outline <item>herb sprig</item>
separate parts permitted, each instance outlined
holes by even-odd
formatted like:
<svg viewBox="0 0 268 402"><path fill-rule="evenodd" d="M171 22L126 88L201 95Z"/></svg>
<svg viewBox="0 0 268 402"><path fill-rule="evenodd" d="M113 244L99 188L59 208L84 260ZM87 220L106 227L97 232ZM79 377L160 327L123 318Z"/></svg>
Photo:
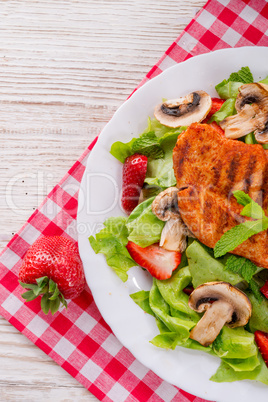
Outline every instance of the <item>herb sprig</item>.
<svg viewBox="0 0 268 402"><path fill-rule="evenodd" d="M234 250L238 246L252 236L259 233L264 230L268 229L268 217L266 217L264 212L260 205L257 204L250 196L246 194L242 191L235 191L233 194L239 204L244 206L243 210L241 211L241 215L252 218L253 219L244 222L232 228L223 234L223 235L220 239L216 244L214 248L214 256L217 258L222 256L229 252Z"/></svg>

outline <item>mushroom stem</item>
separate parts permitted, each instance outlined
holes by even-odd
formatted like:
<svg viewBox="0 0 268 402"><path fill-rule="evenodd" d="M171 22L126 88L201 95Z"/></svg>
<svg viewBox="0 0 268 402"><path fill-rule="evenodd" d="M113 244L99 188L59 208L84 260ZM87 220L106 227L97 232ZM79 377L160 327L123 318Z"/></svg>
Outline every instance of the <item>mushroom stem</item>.
<svg viewBox="0 0 268 402"><path fill-rule="evenodd" d="M185 226L182 221L179 217L175 218L170 218L166 223L162 231L159 245L167 250L172 251L177 251L182 253L185 249L187 244L186 239L186 233Z"/></svg>
<svg viewBox="0 0 268 402"><path fill-rule="evenodd" d="M220 301L216 301L211 305L197 324L190 332L190 338L195 340L204 346L209 346L216 338L220 332L225 323L231 321L233 312L233 309L229 302Z"/></svg>

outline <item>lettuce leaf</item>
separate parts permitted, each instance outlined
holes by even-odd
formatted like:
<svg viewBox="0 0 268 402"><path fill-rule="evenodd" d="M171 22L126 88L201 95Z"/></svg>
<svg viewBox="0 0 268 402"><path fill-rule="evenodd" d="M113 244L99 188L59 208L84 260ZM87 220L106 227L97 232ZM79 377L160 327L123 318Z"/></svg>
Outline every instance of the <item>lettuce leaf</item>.
<svg viewBox="0 0 268 402"><path fill-rule="evenodd" d="M187 315L187 318L192 320L195 322L199 322L200 316L188 306L188 302L189 298L182 290L191 283L192 279L189 268L187 267L181 268L179 267L172 276L172 277L166 280L156 280L156 283L159 290L163 299L167 302L169 306L181 314L179 315L183 316Z"/></svg>
<svg viewBox="0 0 268 402"><path fill-rule="evenodd" d="M125 159L132 154L139 153L144 155L151 159L155 159L164 158L164 150L159 139L167 134L173 134L177 132L180 133L180 129L174 129L164 126L155 119L151 120L149 117L147 127L141 135L137 138L132 138L129 142L125 143L118 141L112 144L111 148L110 153L121 162L124 163Z"/></svg>
<svg viewBox="0 0 268 402"><path fill-rule="evenodd" d="M165 224L166 223L160 220L153 214L152 210L151 205L155 197L152 197L138 205L132 212L129 217L126 224L129 233L128 240L133 242L138 245L142 247L146 247L160 240L162 230Z"/></svg>
<svg viewBox="0 0 268 402"><path fill-rule="evenodd" d="M253 76L249 68L250 67L242 67L238 72L232 73L228 79L224 79L222 82L215 86L215 88L221 98L225 99L234 98L237 96L239 87L244 84L253 83L254 81Z"/></svg>
<svg viewBox="0 0 268 402"><path fill-rule="evenodd" d="M218 111L211 117L210 122L216 121L214 122L218 123L225 119L227 117L236 114L235 103L236 99L234 98L230 98L226 100L222 106L219 111Z"/></svg>
<svg viewBox="0 0 268 402"><path fill-rule="evenodd" d="M263 331L268 333L268 300L264 298L262 300L260 304L259 302L252 292L251 292L247 290L245 292L249 298L252 305L252 314L248 325L251 332L253 332L253 333L257 330Z"/></svg>
<svg viewBox="0 0 268 402"><path fill-rule="evenodd" d="M144 311L149 314L154 316L154 314L150 306L149 301L149 293L151 292L142 290L141 291L131 294L130 295L130 296L135 303Z"/></svg>
<svg viewBox="0 0 268 402"><path fill-rule="evenodd" d="M93 249L96 254L101 253L105 255L107 264L111 267L124 283L128 278L127 272L130 267L138 265L131 257L126 247L125 247L128 241L128 231L126 227L126 218L122 217L115 218L108 218L104 223L105 228L95 235L95 238L92 236L89 237L89 241Z"/></svg>
<svg viewBox="0 0 268 402"><path fill-rule="evenodd" d="M163 158L148 161L147 172L145 182L151 185L159 186L163 188L170 187L176 185L176 181L173 169L173 150L175 146L177 141L178 135L186 129L186 127L181 127L174 132L168 132L158 140L165 154Z"/></svg>
<svg viewBox="0 0 268 402"><path fill-rule="evenodd" d="M156 137L160 138L167 134L168 133L170 134L179 132L180 128L172 128L162 125L158 120L154 119L148 119L148 126L147 130L152 131L155 133Z"/></svg>
<svg viewBox="0 0 268 402"><path fill-rule="evenodd" d="M258 82L268 85L268 76L264 78L264 79Z"/></svg>
<svg viewBox="0 0 268 402"><path fill-rule="evenodd" d="M153 131L146 133L142 134L139 138L133 138L129 143L123 143L119 141L113 143L111 148L110 153L121 162L124 163L125 159L129 156L133 154L138 153L154 159L156 159L164 157L164 152L159 143L158 139L155 135Z"/></svg>
<svg viewBox="0 0 268 402"><path fill-rule="evenodd" d="M222 82L215 86L215 88L219 95L222 99L236 98L238 94L239 87L243 85L243 82L228 82L227 80L223 80Z"/></svg>
<svg viewBox="0 0 268 402"><path fill-rule="evenodd" d="M257 355L258 351L257 347L254 341L254 335L245 330L244 327L231 328L224 326L216 339L213 343L213 350L219 357L227 359L246 359L253 356Z"/></svg>
<svg viewBox="0 0 268 402"><path fill-rule="evenodd" d="M267 385L268 385L268 369L259 352L258 356L259 364L254 370L250 371L241 371L235 370L228 364L223 360L217 371L210 379L211 381L218 382L231 382L249 379L250 380L254 380L259 381Z"/></svg>
<svg viewBox="0 0 268 402"><path fill-rule="evenodd" d="M215 259L210 253L205 246L201 244L197 241L195 241L186 249L186 254L188 258L189 269L192 276L192 281L194 288L206 282L219 281L223 281L231 283L233 286L244 280L239 274L228 271L224 269L226 258L219 259Z"/></svg>
<svg viewBox="0 0 268 402"><path fill-rule="evenodd" d="M161 320L169 330L169 331L174 332L178 334L178 338L180 342L185 342L189 337L190 332L191 328L195 325L195 322L190 319L186 319L172 316L169 305L165 301L160 292L157 285L156 280L154 280L153 285L150 291L149 299L149 303L152 310L157 318Z"/></svg>
<svg viewBox="0 0 268 402"><path fill-rule="evenodd" d="M133 138L132 140L127 143L124 143L120 141L118 141L112 144L110 152L113 156L121 162L124 163L125 159L131 155L132 155L132 146L133 144L136 140L136 138Z"/></svg>

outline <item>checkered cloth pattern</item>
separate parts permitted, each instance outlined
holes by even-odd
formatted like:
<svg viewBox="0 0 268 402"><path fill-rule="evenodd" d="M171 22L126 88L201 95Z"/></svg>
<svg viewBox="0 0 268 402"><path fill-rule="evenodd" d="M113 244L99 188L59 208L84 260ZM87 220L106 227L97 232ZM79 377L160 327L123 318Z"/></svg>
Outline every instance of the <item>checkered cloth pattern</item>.
<svg viewBox="0 0 268 402"><path fill-rule="evenodd" d="M42 235L62 235L77 240L76 223L77 202L79 187L90 150L95 146L93 142L62 180L53 190L1 253L0 260L0 314L82 384L101 401L110 402L136 401L195 402L204 401L164 381L136 360L133 356L115 337L101 315L88 288L77 298L68 302L68 310L62 309L53 316L46 316L41 312L39 299L26 303L21 297L22 289L18 283L18 271L25 253L31 244ZM268 47L268 3L264 0L210 0L188 25L185 30L169 48L160 60L150 71L140 85L159 74L167 68L196 55L223 48L258 45Z"/></svg>

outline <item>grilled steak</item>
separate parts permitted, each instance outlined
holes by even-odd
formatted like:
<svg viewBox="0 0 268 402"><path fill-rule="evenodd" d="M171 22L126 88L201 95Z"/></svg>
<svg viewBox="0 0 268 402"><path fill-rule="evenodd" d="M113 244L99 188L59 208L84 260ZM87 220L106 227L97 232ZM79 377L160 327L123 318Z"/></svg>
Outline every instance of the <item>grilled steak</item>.
<svg viewBox="0 0 268 402"><path fill-rule="evenodd" d="M178 206L183 220L193 234L204 244L212 248L226 231L242 222L252 218L245 218L240 215L243 206L239 205L232 194L233 190L242 190L246 193L267 211L268 201L268 161L265 150L259 145L249 145L240 141L227 139L209 125L194 123L184 133L179 136L173 154L174 172L177 180L178 194ZM253 236L236 248L233 253L250 259L257 265L268 268L268 241L267 230Z"/></svg>

